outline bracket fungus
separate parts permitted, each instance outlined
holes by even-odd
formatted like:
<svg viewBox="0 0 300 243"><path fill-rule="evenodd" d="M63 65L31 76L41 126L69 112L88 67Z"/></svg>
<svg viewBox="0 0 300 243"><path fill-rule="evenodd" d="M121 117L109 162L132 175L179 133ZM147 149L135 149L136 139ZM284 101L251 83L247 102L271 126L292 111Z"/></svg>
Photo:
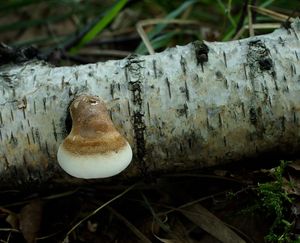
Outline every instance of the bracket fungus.
<svg viewBox="0 0 300 243"><path fill-rule="evenodd" d="M70 112L72 120L72 128L70 133L64 140L58 149L57 158L59 165L69 174L75 177L87 179L98 178L103 178L110 177L119 173L127 167L131 161L132 157L132 151L130 146L126 139L118 132L110 118L104 102L103 100L96 96L92 96L82 95L75 99L70 106Z"/></svg>

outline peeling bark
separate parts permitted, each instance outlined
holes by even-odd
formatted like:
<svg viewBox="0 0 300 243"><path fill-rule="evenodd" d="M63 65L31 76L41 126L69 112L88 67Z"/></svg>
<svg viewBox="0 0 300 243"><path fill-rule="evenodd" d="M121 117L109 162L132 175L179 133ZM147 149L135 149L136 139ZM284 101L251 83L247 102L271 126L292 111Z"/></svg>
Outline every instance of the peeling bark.
<svg viewBox="0 0 300 243"><path fill-rule="evenodd" d="M30 62L20 65L8 65L0 67L0 171L2 183L10 182L21 183L43 182L49 179L67 177L57 164L56 155L58 147L70 128L66 125L68 105L75 96L82 93L101 96L107 103L110 109L111 117L119 131L126 136L134 151L134 162L120 177L145 176L152 172L170 170L182 170L216 165L258 155L267 151L276 150L286 153L294 153L298 151L300 143L300 23L297 19L288 30L283 28L269 34L236 41L221 43L198 42L184 46L179 46L154 55L144 56L133 55L123 60L69 67L53 67L41 62Z"/></svg>

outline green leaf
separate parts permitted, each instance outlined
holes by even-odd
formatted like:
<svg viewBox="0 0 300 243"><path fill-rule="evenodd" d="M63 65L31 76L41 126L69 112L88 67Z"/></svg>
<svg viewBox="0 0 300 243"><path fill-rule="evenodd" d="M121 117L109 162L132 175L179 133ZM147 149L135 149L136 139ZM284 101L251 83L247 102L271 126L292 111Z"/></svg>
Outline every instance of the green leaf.
<svg viewBox="0 0 300 243"><path fill-rule="evenodd" d="M73 54L77 53L79 49L95 38L117 15L122 9L128 1L129 0L121 0L113 6L102 19L99 20L86 34L82 37L77 45L72 48L71 47L70 53Z"/></svg>

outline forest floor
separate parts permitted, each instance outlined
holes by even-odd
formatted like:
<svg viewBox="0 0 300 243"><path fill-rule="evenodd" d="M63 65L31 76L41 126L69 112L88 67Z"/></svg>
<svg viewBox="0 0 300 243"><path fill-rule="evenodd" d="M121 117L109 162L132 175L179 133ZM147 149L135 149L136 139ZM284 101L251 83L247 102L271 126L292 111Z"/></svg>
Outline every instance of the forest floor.
<svg viewBox="0 0 300 243"><path fill-rule="evenodd" d="M153 175L149 178L137 179L130 181L111 184L103 184L91 182L80 186L71 188L67 185L61 187L45 185L35 190L31 187L0 192L0 242L34 242L35 237L40 242L187 242L263 242L267 240L271 242L295 242L300 233L300 224L299 220L300 208L299 196L300 190L300 161L293 162L257 160L251 160L241 166L234 164L195 171L189 171L173 174Z"/></svg>

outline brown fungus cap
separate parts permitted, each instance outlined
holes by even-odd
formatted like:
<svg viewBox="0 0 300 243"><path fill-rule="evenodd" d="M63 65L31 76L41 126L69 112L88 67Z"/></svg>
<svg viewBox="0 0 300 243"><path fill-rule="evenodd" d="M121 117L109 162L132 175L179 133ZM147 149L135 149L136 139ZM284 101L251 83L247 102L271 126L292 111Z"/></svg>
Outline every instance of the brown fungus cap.
<svg viewBox="0 0 300 243"><path fill-rule="evenodd" d="M116 129L110 118L104 102L103 100L96 96L87 96L83 95L75 99L70 106L70 112L72 120L72 130L60 146L58 152L58 161L61 167L68 173L73 176L81 178L102 178L112 176L120 172L127 167L131 160L132 156L132 152L130 146L126 140Z"/></svg>

